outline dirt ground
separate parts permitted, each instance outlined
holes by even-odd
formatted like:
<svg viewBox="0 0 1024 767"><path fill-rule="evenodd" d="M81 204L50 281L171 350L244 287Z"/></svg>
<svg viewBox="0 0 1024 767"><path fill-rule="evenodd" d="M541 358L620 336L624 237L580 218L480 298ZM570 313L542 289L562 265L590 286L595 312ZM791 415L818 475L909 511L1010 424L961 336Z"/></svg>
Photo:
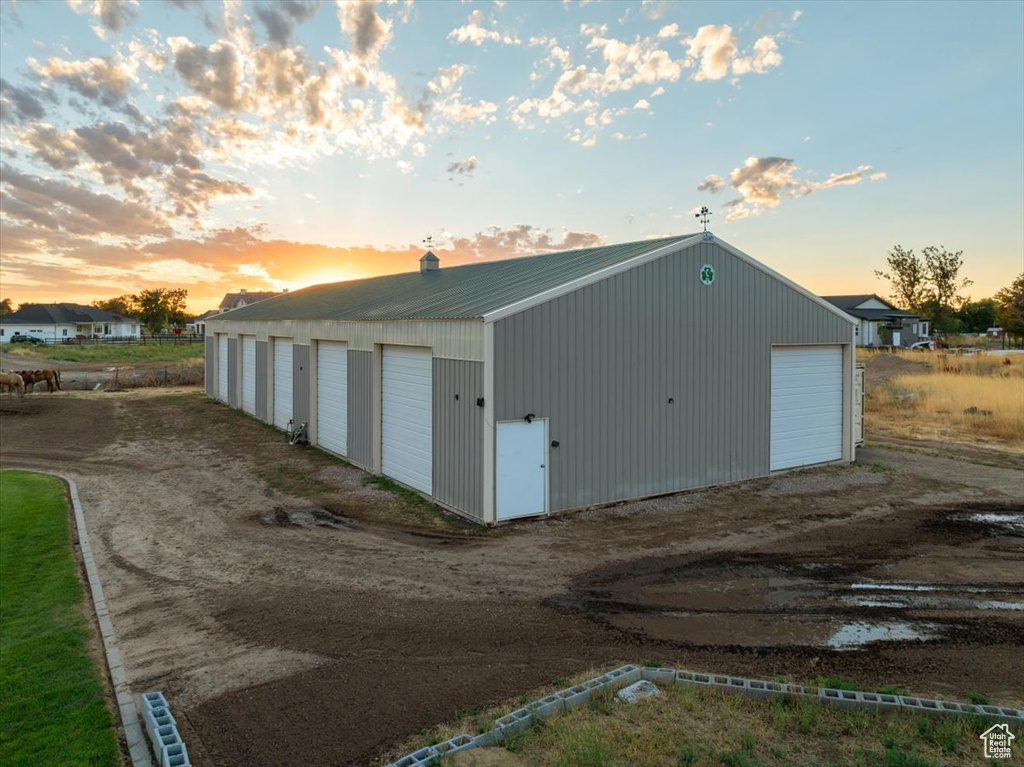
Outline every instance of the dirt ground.
<svg viewBox="0 0 1024 767"><path fill-rule="evenodd" d="M588 668L649 659L702 671L808 680L827 675L848 677L869 686L894 685L925 695L962 699L969 690L1006 704L1024 705L1024 466L1013 456L956 453L955 446L868 447L854 466L818 469L482 531L448 522L367 481L364 473L313 449L289 447L280 433L187 389L118 392L71 392L0 398L0 461L3 467L58 468L77 480L108 602L134 691L161 689L168 695L195 763L205 765L371 764L414 731L450 719L461 710L495 704Z"/></svg>

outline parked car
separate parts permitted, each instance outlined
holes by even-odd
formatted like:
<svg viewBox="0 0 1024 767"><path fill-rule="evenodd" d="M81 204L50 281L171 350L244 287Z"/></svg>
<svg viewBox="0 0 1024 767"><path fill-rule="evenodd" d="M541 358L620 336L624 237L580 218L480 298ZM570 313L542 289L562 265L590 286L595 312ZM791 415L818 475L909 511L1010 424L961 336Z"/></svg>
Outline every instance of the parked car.
<svg viewBox="0 0 1024 767"><path fill-rule="evenodd" d="M23 343L25 342L33 344L38 344L44 342L40 339L26 334L18 333L14 333L10 339L10 343Z"/></svg>
<svg viewBox="0 0 1024 767"><path fill-rule="evenodd" d="M926 340L922 341L919 341L909 346L909 350L919 350L917 351L934 350L935 348L935 343L930 340Z"/></svg>

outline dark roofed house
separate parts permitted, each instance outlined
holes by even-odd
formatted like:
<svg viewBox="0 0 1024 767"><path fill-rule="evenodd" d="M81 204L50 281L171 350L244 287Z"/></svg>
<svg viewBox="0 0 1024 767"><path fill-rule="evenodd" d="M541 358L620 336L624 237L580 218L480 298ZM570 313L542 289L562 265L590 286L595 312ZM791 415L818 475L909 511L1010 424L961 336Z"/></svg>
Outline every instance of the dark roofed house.
<svg viewBox="0 0 1024 767"><path fill-rule="evenodd" d="M857 346L899 346L908 347L916 342L928 340L930 323L928 319L916 314L899 309L875 294L822 296L822 298L843 311L859 320L857 339Z"/></svg>
<svg viewBox="0 0 1024 767"><path fill-rule="evenodd" d="M89 338L139 338L141 327L138 319L120 315L92 306L69 303L50 304L24 304L14 313L0 317L0 342L7 342L13 334L19 333L52 343L58 343L81 336Z"/></svg>
<svg viewBox="0 0 1024 767"><path fill-rule="evenodd" d="M227 293L224 297L219 305L219 312L224 312L229 311L259 302L280 295L276 292L248 292L245 288L236 293Z"/></svg>

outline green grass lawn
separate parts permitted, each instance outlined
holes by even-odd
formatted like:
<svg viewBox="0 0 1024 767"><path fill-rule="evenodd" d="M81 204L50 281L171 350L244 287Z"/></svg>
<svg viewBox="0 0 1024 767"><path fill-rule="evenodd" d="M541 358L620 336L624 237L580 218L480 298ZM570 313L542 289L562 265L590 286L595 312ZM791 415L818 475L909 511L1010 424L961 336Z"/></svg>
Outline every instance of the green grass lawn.
<svg viewBox="0 0 1024 767"><path fill-rule="evenodd" d="M48 765L118 765L119 748L111 717L101 693L99 672L87 651L87 626L83 611L83 594L70 544L64 483L54 477L22 471L1 471L0 476L0 763L6 767Z"/></svg>
<svg viewBox="0 0 1024 767"><path fill-rule="evenodd" d="M156 362L179 363L190 361L200 361L204 358L205 352L203 343L181 343L114 344L92 344L88 345L60 344L50 345L6 344L0 345L0 351L21 356L59 361L109 363Z"/></svg>

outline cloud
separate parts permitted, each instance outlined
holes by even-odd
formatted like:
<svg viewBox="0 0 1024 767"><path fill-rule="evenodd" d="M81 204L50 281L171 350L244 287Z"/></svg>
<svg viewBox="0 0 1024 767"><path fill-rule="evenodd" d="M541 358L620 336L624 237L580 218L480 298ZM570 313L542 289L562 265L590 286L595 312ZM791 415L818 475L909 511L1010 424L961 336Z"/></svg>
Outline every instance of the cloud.
<svg viewBox="0 0 1024 767"><path fill-rule="evenodd" d="M448 174L456 175L472 174L476 170L478 163L476 156L471 156L463 161L456 161L449 164L447 168Z"/></svg>
<svg viewBox="0 0 1024 767"><path fill-rule="evenodd" d="M491 226L469 237L451 237L442 242L440 250L452 250L455 255L464 258L487 259L498 259L564 250L586 248L599 246L604 242L604 238L596 233L563 231L560 238L553 237L550 230L526 224L520 224L510 227Z"/></svg>
<svg viewBox="0 0 1024 767"><path fill-rule="evenodd" d="M635 103L633 109L638 110L645 110L650 109L650 103L645 99L641 99Z"/></svg>
<svg viewBox="0 0 1024 767"><path fill-rule="evenodd" d="M641 14L647 18L653 20L661 19L668 11L671 5L667 0L641 0Z"/></svg>
<svg viewBox="0 0 1024 767"><path fill-rule="evenodd" d="M657 36L659 38L664 38L677 37L679 34L679 25L675 23L664 26L658 31Z"/></svg>
<svg viewBox="0 0 1024 767"><path fill-rule="evenodd" d="M361 59L367 60L376 58L381 50L392 37L392 24L377 14L376 9L377 3L372 0L338 0L338 14L342 29L351 36L353 52Z"/></svg>
<svg viewBox="0 0 1024 767"><path fill-rule="evenodd" d="M697 191L709 191L713 193L717 193L725 188L726 184L725 180L720 176L712 174L706 177L697 187Z"/></svg>
<svg viewBox="0 0 1024 767"><path fill-rule="evenodd" d="M45 114L45 109L37 94L28 89L16 87L0 77L0 122L9 123L17 120L42 119Z"/></svg>
<svg viewBox="0 0 1024 767"><path fill-rule="evenodd" d="M62 84L78 94L91 100L96 100L107 106L112 106L123 100L134 77L133 73L121 63L108 58L95 57L79 61L70 61L54 57L42 64L32 57L28 59L29 66L39 79L42 87L48 88L54 83Z"/></svg>
<svg viewBox="0 0 1024 767"><path fill-rule="evenodd" d="M195 92L205 97L223 109L231 111L243 108L244 102L241 91L242 71L238 50L231 41L220 40L208 47L194 43L184 37L171 37L167 40L174 56L175 68L189 87Z"/></svg>
<svg viewBox="0 0 1024 767"><path fill-rule="evenodd" d="M272 3L264 2L255 4L254 12L257 18L263 26L270 41L279 45L286 45L290 40L296 24L310 20L316 13L320 5L320 0L276 0Z"/></svg>
<svg viewBox="0 0 1024 767"><path fill-rule="evenodd" d="M849 172L832 174L824 182L797 177L798 167L792 159L780 157L760 157L752 156L740 167L733 169L729 175L729 186L738 193L738 197L725 203L724 207L729 211L725 220L732 221L760 215L765 211L778 207L784 199L795 199L840 186L856 185L867 179L873 181L885 178L885 171L873 172L872 166L862 165ZM725 182L720 176L710 175L698 187L698 191L718 192L724 189Z"/></svg>
<svg viewBox="0 0 1024 767"><path fill-rule="evenodd" d="M803 15L803 11L799 9L794 10L791 16L791 21L796 22Z"/></svg>
<svg viewBox="0 0 1024 767"><path fill-rule="evenodd" d="M90 3L80 0L68 0L68 4L75 13L82 14L89 13L97 19L92 29L102 39L106 39L108 32L119 33L123 27L134 21L138 12L138 0L94 0Z"/></svg>
<svg viewBox="0 0 1024 767"><path fill-rule="evenodd" d="M755 42L752 55L745 57L737 57L733 62L732 66L734 75L741 75L751 72L763 74L771 67L776 67L782 64L782 57L779 53L777 44L773 38L765 36Z"/></svg>
<svg viewBox="0 0 1024 767"><path fill-rule="evenodd" d="M484 16L482 10L476 9L469 16L466 24L451 31L447 37L461 43L469 42L480 47L486 40L507 45L520 45L521 41L518 37L492 29L488 29L483 26Z"/></svg>
<svg viewBox="0 0 1024 767"><path fill-rule="evenodd" d="M720 80L728 76L731 71L734 77L750 73L764 74L770 68L780 66L783 60L775 40L772 36L763 36L756 41L751 52L747 55L740 55L737 37L729 25L706 25L699 28L696 35L687 39L687 66L696 66L697 70L693 78L697 81L713 81Z"/></svg>
<svg viewBox="0 0 1024 767"><path fill-rule="evenodd" d="M4 162L1 186L4 192L3 216L46 229L51 229L78 235L109 235L123 237L133 237L145 235L168 236L171 230L165 217L147 206L129 201L120 200L110 195L94 193L81 185L62 182L23 173Z"/></svg>

